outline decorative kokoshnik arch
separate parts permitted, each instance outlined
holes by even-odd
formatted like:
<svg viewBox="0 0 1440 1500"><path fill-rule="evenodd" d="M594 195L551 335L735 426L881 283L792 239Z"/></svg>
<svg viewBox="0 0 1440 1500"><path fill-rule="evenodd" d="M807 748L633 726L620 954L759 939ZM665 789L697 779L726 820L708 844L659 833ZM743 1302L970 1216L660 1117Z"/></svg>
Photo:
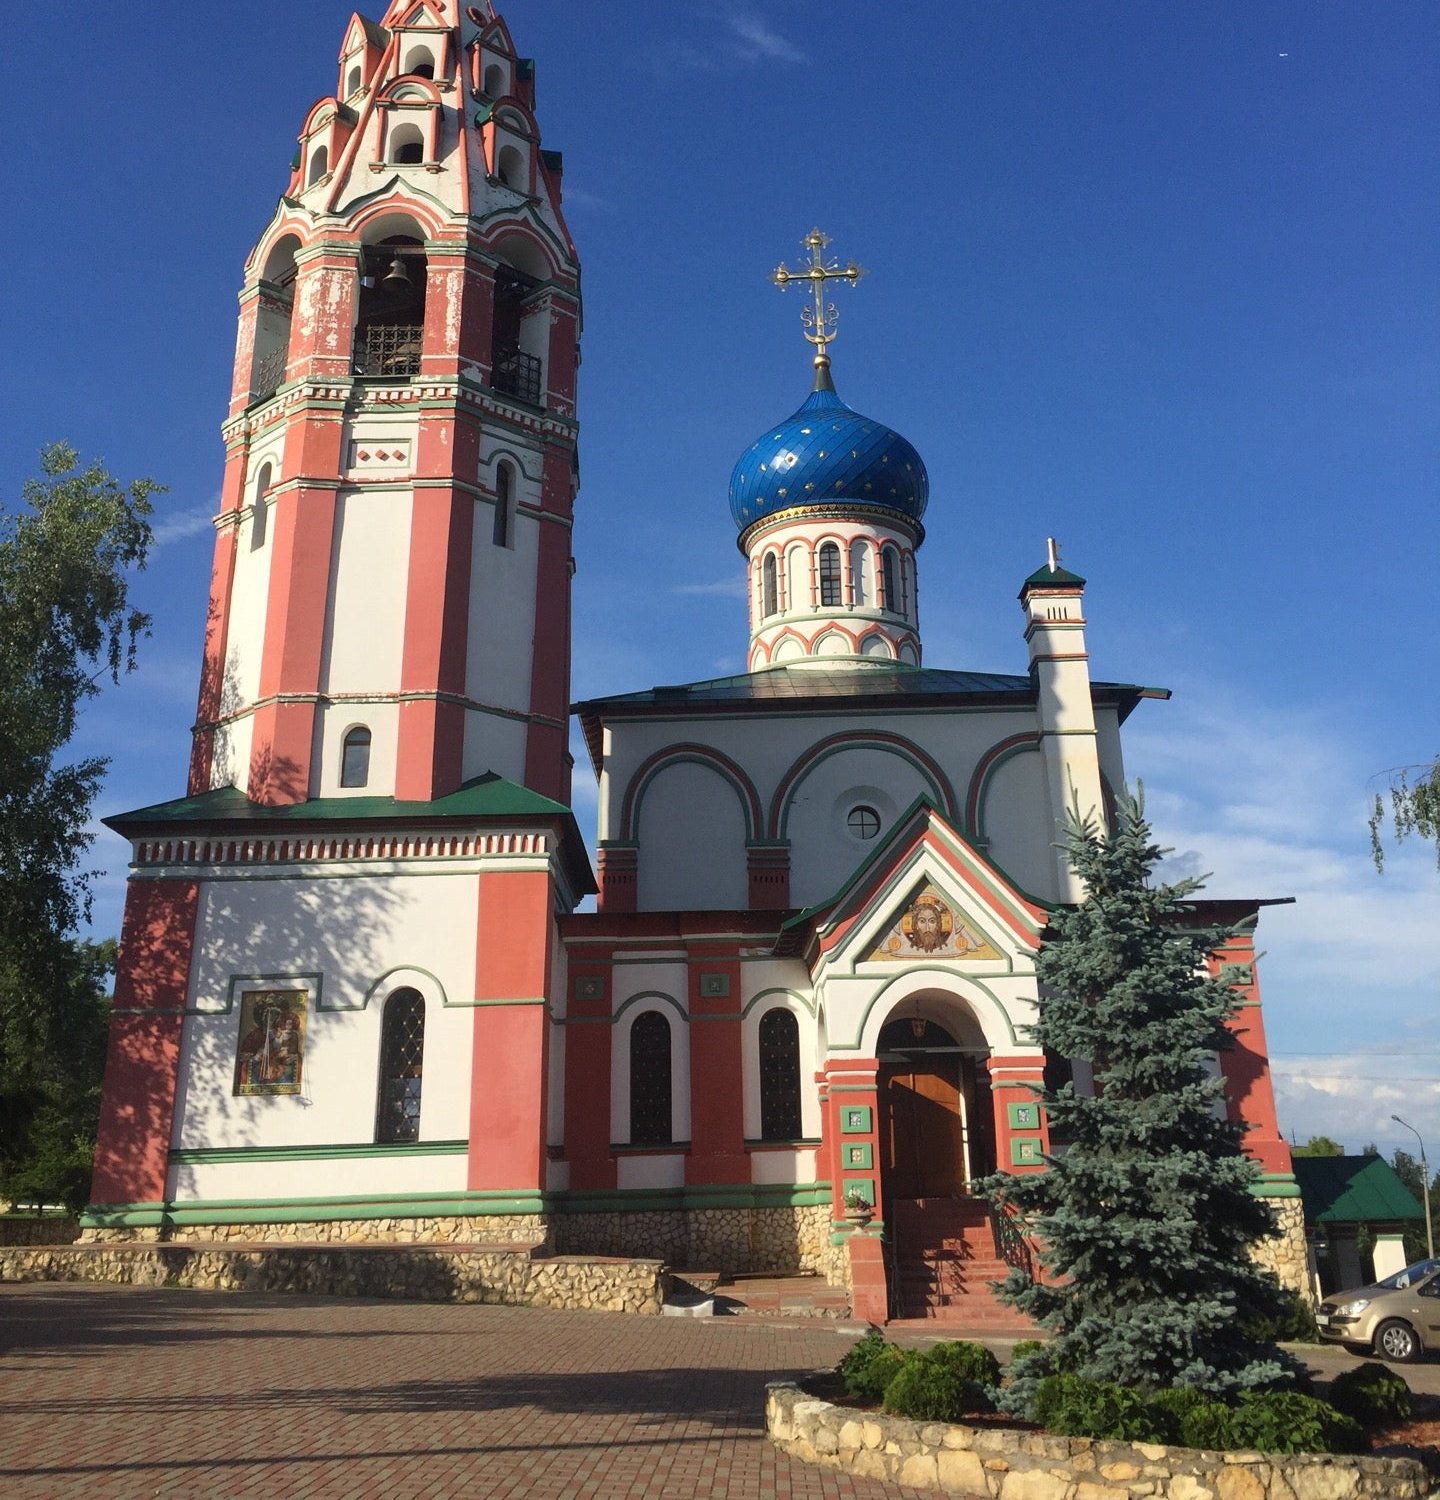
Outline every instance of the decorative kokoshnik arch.
<svg viewBox="0 0 1440 1500"><path fill-rule="evenodd" d="M636 839L641 805L645 793L658 775L671 765L685 763L700 764L715 772L730 785L740 800L745 817L747 841L760 839L763 815L759 795L747 772L735 761L713 748L698 743L683 743L667 747L649 757L630 779L622 802L619 838L628 842Z"/></svg>
<svg viewBox="0 0 1440 1500"><path fill-rule="evenodd" d="M767 838L785 840L790 808L799 786L821 762L844 750L873 749L892 754L908 762L925 780L937 804L953 824L958 820L956 797L947 775L935 760L911 742L897 735L873 731L844 731L817 743L799 756L784 775L771 800L767 822Z"/></svg>

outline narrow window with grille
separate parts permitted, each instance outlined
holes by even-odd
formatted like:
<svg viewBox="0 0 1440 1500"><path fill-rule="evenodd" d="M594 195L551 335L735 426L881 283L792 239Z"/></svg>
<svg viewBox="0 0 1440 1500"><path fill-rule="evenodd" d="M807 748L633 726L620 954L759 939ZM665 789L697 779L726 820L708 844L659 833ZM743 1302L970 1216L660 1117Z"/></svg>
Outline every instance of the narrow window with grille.
<svg viewBox="0 0 1440 1500"><path fill-rule="evenodd" d="M882 552L882 581L884 593L883 607L891 612L901 613L901 606L896 571L896 555L892 549L886 547Z"/></svg>
<svg viewBox="0 0 1440 1500"><path fill-rule="evenodd" d="M798 1025L794 1014L784 1009L773 1009L762 1017L759 1028L760 1091L761 1101L761 1138L768 1141L800 1139L803 1134L801 1108L799 1042Z"/></svg>
<svg viewBox="0 0 1440 1500"><path fill-rule="evenodd" d="M672 1143L672 1123L671 1034L669 1021L657 1011L647 1011L635 1019L630 1032L630 1143L638 1145Z"/></svg>
<svg viewBox="0 0 1440 1500"><path fill-rule="evenodd" d="M765 556L763 564L763 616L768 618L778 612L778 592L777 563L775 554L771 553Z"/></svg>
<svg viewBox="0 0 1440 1500"><path fill-rule="evenodd" d="M832 542L822 544L818 557L819 571L820 601L821 607L838 607L841 602L841 560L838 546Z"/></svg>
<svg viewBox="0 0 1440 1500"><path fill-rule="evenodd" d="M416 990L407 988L394 991L386 1001L382 1021L380 1074L376 1137L381 1144L419 1140L423 1062L424 1024L424 999Z"/></svg>

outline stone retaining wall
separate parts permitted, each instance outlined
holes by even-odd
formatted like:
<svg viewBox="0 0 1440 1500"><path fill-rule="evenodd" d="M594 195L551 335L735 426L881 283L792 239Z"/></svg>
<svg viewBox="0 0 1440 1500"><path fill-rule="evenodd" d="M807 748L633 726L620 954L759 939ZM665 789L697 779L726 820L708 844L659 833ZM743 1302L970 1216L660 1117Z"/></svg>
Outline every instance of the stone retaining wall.
<svg viewBox="0 0 1440 1500"><path fill-rule="evenodd" d="M275 1223L177 1225L149 1228L120 1228L86 1227L79 1235L80 1243L90 1245L147 1243L334 1244L504 1244L527 1248L547 1242L550 1221L538 1214L338 1219Z"/></svg>
<svg viewBox="0 0 1440 1500"><path fill-rule="evenodd" d="M519 1250L412 1246L330 1248L136 1243L26 1249L0 1249L0 1281L89 1281L137 1285L519 1305L659 1314L665 1287L665 1271L658 1260L531 1256Z"/></svg>
<svg viewBox="0 0 1440 1500"><path fill-rule="evenodd" d="M766 1426L770 1440L795 1457L869 1478L999 1500L1125 1500L1142 1495L1175 1500L1345 1500L1366 1496L1411 1500L1431 1494L1424 1467L1412 1460L1339 1456L1265 1455L1253 1452L1221 1454L1178 1447L1104 1442L1008 1429L917 1422L838 1406L809 1396L792 1382L773 1382L767 1389Z"/></svg>
<svg viewBox="0 0 1440 1500"><path fill-rule="evenodd" d="M0 1215L0 1246L60 1245L73 1243L81 1233L78 1219L64 1215L5 1215Z"/></svg>
<svg viewBox="0 0 1440 1500"><path fill-rule="evenodd" d="M691 1269L747 1273L814 1271L835 1286L847 1286L848 1260L843 1245L831 1245L831 1212L828 1205L770 1207L586 1212L558 1215L550 1220L558 1248L566 1252L630 1256L658 1256L670 1264Z"/></svg>

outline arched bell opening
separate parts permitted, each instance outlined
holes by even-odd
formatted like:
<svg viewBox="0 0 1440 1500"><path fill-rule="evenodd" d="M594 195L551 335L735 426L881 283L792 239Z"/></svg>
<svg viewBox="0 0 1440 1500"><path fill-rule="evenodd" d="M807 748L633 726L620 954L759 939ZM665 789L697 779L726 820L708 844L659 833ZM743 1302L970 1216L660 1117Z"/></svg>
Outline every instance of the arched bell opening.
<svg viewBox="0 0 1440 1500"><path fill-rule="evenodd" d="M880 1169L887 1201L959 1198L969 1194L975 1182L996 1170L995 1128L987 1060L990 1050L978 1019L958 997L936 993L918 995L901 1002L882 1027L877 1048Z"/></svg>
<svg viewBox="0 0 1440 1500"><path fill-rule="evenodd" d="M259 281L251 373L251 404L267 399L283 382L287 369L297 270L296 255L302 244L297 236L286 233L275 243L266 258Z"/></svg>
<svg viewBox="0 0 1440 1500"><path fill-rule="evenodd" d="M355 373L360 376L387 379L408 379L420 373L425 314L427 264L421 240L409 234L394 234L363 247L354 358Z"/></svg>

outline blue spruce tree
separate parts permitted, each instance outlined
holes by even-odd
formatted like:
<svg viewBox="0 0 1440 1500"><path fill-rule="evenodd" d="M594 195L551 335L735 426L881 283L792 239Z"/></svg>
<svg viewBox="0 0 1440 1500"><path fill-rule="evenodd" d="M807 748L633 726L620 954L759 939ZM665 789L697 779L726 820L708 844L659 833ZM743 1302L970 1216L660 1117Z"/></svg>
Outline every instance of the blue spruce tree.
<svg viewBox="0 0 1440 1500"><path fill-rule="evenodd" d="M1231 1043L1225 1024L1238 1002L1233 990L1204 967L1228 930L1199 924L1191 902L1201 882L1151 883L1163 850L1154 845L1140 799L1121 799L1112 833L1072 817L1066 847L1070 864L1086 885L1087 900L1057 913L1036 964L1043 993L1034 1037L1050 1055L1091 1062L1094 1093L1067 1083L1044 1096L1053 1141L1066 1143L1041 1173L992 1177L986 1187L1038 1243L1043 1280L1013 1270L999 1294L1051 1332L1046 1350L1016 1364L1010 1405L1022 1409L1037 1379L1052 1368L1148 1389L1182 1386L1223 1397L1245 1389L1293 1381L1297 1366L1253 1327L1280 1312L1285 1298L1276 1279L1253 1262L1252 1246L1275 1231L1269 1207L1251 1192L1259 1169L1241 1153L1242 1125L1227 1120L1213 1056Z"/></svg>

